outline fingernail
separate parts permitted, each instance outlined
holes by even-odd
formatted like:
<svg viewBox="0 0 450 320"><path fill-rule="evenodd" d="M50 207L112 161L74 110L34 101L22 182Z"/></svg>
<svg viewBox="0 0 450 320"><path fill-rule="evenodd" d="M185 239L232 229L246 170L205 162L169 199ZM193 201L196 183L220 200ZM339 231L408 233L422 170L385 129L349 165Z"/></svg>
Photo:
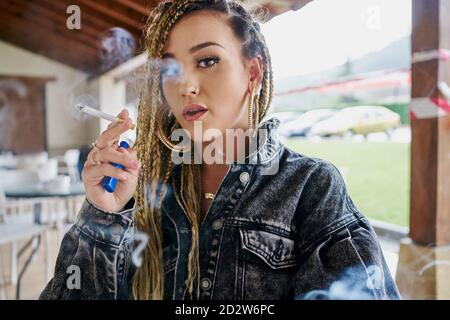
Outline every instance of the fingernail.
<svg viewBox="0 0 450 320"><path fill-rule="evenodd" d="M127 180L127 176L125 175L121 175L121 179L123 180Z"/></svg>

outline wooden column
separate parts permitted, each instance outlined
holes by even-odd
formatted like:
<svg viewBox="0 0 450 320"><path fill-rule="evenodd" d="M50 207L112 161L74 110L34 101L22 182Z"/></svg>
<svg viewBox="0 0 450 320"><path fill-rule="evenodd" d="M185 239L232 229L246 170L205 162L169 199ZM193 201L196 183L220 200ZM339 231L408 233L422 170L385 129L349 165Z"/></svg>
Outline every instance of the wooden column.
<svg viewBox="0 0 450 320"><path fill-rule="evenodd" d="M410 238L401 243L397 281L401 293L407 298L450 298L450 289L444 289L450 286L449 248L444 247L450 244L450 115L440 117L436 117L411 119L412 140L411 151L411 159ZM450 0L412 0L412 34L411 49L412 53L444 49L450 49ZM450 85L450 61L446 61L436 58L428 61L412 63L412 99L419 98L444 98L438 88L438 82L443 81Z"/></svg>
<svg viewBox="0 0 450 320"><path fill-rule="evenodd" d="M450 244L450 116L428 119L415 119L411 121L412 136L411 197L410 238L417 243L425 245L441 245ZM450 2L446 0L413 0L413 6L412 53L417 52L436 49L450 49ZM442 98L437 86L439 81L444 81L450 84L450 61L434 60L412 64L412 99L421 97Z"/></svg>

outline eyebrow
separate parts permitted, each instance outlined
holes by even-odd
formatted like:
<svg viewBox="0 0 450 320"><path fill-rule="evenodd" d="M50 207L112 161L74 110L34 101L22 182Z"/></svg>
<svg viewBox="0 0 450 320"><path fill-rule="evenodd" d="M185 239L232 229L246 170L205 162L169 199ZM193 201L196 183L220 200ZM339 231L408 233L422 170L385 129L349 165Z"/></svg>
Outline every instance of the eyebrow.
<svg viewBox="0 0 450 320"><path fill-rule="evenodd" d="M189 53L191 54L201 49L211 46L218 46L224 49L225 49L223 46L217 43L213 42L205 42L194 46L193 47L189 49ZM174 58L174 54L170 53L164 53L163 55L163 59L166 58Z"/></svg>

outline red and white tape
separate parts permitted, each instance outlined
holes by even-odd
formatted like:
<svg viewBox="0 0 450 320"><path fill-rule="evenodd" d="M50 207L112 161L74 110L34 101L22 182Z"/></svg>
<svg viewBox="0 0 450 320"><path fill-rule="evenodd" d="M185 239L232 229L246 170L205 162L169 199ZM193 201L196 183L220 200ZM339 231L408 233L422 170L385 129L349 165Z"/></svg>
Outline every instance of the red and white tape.
<svg viewBox="0 0 450 320"><path fill-rule="evenodd" d="M450 50L448 49L437 49L433 50L430 50L418 52L413 53L412 56L411 61L413 64L432 60L437 59L443 61L449 61L450 59Z"/></svg>
<svg viewBox="0 0 450 320"><path fill-rule="evenodd" d="M442 117L450 114L450 103L444 99L438 98L415 98L411 100L410 109L410 116L411 120L416 119L426 119Z"/></svg>
<svg viewBox="0 0 450 320"><path fill-rule="evenodd" d="M438 88L446 99L436 98L413 98L410 105L410 116L411 120L416 119L426 119L442 117L450 114L450 104L447 100L450 100L450 88L446 83L442 81L438 83ZM413 53L411 60L412 64L428 61L436 59L443 61L450 61L450 50L446 49L436 49L434 50L430 50Z"/></svg>

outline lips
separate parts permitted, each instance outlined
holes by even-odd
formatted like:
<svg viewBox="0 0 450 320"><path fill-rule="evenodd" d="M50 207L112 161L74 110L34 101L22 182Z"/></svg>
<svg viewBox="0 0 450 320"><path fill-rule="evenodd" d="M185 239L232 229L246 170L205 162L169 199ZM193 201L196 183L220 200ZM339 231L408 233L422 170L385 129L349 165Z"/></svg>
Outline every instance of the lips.
<svg viewBox="0 0 450 320"><path fill-rule="evenodd" d="M205 114L208 110L208 109L200 105L192 104L187 106L183 109L182 116L188 121L193 121L198 119Z"/></svg>

